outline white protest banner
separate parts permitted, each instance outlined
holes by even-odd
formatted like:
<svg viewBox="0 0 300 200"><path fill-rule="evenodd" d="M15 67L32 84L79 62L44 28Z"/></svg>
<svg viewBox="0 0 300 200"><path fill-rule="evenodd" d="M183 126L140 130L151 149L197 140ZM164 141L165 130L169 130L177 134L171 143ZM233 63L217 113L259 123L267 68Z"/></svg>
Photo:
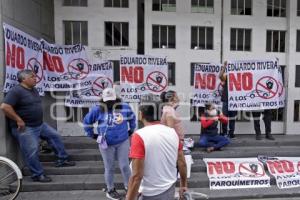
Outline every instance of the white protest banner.
<svg viewBox="0 0 300 200"><path fill-rule="evenodd" d="M65 91L76 90L85 86L89 84L86 78L89 74L91 70L91 66L88 61L86 52L85 47L79 44L77 45L61 45L51 44L44 40L41 40L41 44L43 48L43 64L45 72L46 83L45 84L45 91Z"/></svg>
<svg viewBox="0 0 300 200"><path fill-rule="evenodd" d="M121 96L124 101L129 102L139 102L142 94L151 93L155 94L159 94L167 89L168 83L168 65L166 57L161 57L141 55L136 55L132 56L120 56L120 76Z"/></svg>
<svg viewBox="0 0 300 200"><path fill-rule="evenodd" d="M300 157L272 157L272 159L268 159L266 162L269 173L275 177L278 188L282 189L287 188L291 188L300 187Z"/></svg>
<svg viewBox="0 0 300 200"><path fill-rule="evenodd" d="M275 60L259 60L239 61L229 62L227 67L228 81L228 90L229 110L257 110L272 109L276 109L280 107L284 107L284 90L280 66L279 65L278 60L274 59Z"/></svg>
<svg viewBox="0 0 300 200"><path fill-rule="evenodd" d="M221 65L209 64L195 64L194 67L194 89L193 102L193 106L204 107L205 103L211 102L217 105L221 105L221 95L223 90L223 86L219 78L219 73L221 69Z"/></svg>
<svg viewBox="0 0 300 200"><path fill-rule="evenodd" d="M91 64L91 70L89 74L86 78L85 80L87 84L86 83L82 89L70 91L68 96L67 94L65 101L65 105L71 107L90 107L90 106L99 104L99 101L102 94L102 91L106 88L112 88L113 86L113 67L112 62L108 61L102 61L95 63Z"/></svg>
<svg viewBox="0 0 300 200"><path fill-rule="evenodd" d="M256 158L213 158L209 159L203 159L206 164L207 170L207 174L209 178L210 189L215 189L213 190L222 189L228 189L251 188L255 188L270 187L270 178L266 175L263 164Z"/></svg>
<svg viewBox="0 0 300 200"><path fill-rule="evenodd" d="M26 33L22 31L7 24L3 24L5 41L5 64L6 68L5 82L3 92L7 92L14 86L18 83L17 79L17 75L18 71L26 69L31 69L36 73L36 77L37 83L36 88L40 95L44 95L44 78L43 69L42 62L43 64L42 57L42 51L40 41Z"/></svg>

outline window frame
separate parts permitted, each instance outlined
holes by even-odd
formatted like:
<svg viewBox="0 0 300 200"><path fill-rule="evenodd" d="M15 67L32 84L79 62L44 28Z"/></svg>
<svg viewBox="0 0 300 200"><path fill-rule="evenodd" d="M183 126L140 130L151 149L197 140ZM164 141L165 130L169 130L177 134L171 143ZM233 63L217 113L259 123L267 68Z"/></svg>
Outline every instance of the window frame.
<svg viewBox="0 0 300 200"><path fill-rule="evenodd" d="M116 47L129 47L130 43L129 42L129 22L124 22L108 21L104 21L104 44L105 46ZM120 41L120 45L115 45L116 41L115 30L115 25L120 25ZM107 43L106 36L107 32L106 28L106 24L107 24L110 23L111 25L111 44ZM123 26L126 25L127 25L128 30L127 31L127 44L124 45L123 36Z"/></svg>
<svg viewBox="0 0 300 200"><path fill-rule="evenodd" d="M198 50L214 50L214 27L206 26L191 26L191 49ZM200 47L200 29L204 29L204 48ZM193 47L193 40L192 42L193 36L193 28L196 28L197 36L196 46ZM209 48L207 47L211 45L208 44L208 29L211 29L212 35L212 41L211 48Z"/></svg>
<svg viewBox="0 0 300 200"><path fill-rule="evenodd" d="M252 29L246 28L230 28L230 51L242 51L251 52L252 50ZM243 31L243 45L242 50L239 49L239 31ZM246 31L250 31L247 33L250 33L249 44L249 49L246 49ZM235 31L235 42L234 46L235 48L233 49L232 32Z"/></svg>
<svg viewBox="0 0 300 200"><path fill-rule="evenodd" d="M266 52L270 52L285 53L286 51L286 31L284 30L267 30L266 33ZM278 34L278 42L277 46L278 50L276 51L274 51L274 46L276 46L276 44L274 44L274 33ZM281 43L282 45L281 38L283 33L284 35L283 34L284 38L284 47L282 52L281 50ZM270 46L271 44L270 48L268 46L268 33L271 33L271 38L270 42L271 40ZM270 50L268 50L269 48Z"/></svg>
<svg viewBox="0 0 300 200"><path fill-rule="evenodd" d="M152 0L152 11L161 12L176 12L177 7L177 3L176 0ZM158 3L158 5L159 9L157 10L153 9L155 8L154 4L155 3L153 2ZM163 10L163 2L161 1L167 1L166 6ZM176 3L170 3L170 1L174 1ZM171 6L171 5L175 5L176 6ZM154 2L156 1L157 1L159 2Z"/></svg>
<svg viewBox="0 0 300 200"><path fill-rule="evenodd" d="M293 121L299 123L300 121L300 100L294 100L294 115L293 119L294 117ZM298 111L298 113L296 112ZM297 111L296 110L297 108Z"/></svg>
<svg viewBox="0 0 300 200"><path fill-rule="evenodd" d="M297 29L296 32L296 52L300 52L300 29Z"/></svg>
<svg viewBox="0 0 300 200"><path fill-rule="evenodd" d="M68 6L68 3L66 3L66 0L65 0L61 3L64 4L61 6L66 7L88 7L88 0L67 0L70 2ZM76 4L73 2L78 2L78 5L74 5ZM84 2L84 5L82 5L83 3L81 2Z"/></svg>
<svg viewBox="0 0 300 200"><path fill-rule="evenodd" d="M164 25L152 24L152 49L176 49L176 26L174 25ZM169 30L170 28L174 28L174 36L175 40L174 43L174 47L170 47L170 42L169 38L170 33ZM157 28L158 26L158 47L155 47L154 44L154 28ZM162 33L161 29L165 27L167 32L165 33L166 37L166 45L162 44L161 37L162 39Z"/></svg>
<svg viewBox="0 0 300 200"><path fill-rule="evenodd" d="M176 62L168 62L168 86L175 86L176 84ZM170 76L172 77L170 80L169 72L170 74L170 70L172 75Z"/></svg>
<svg viewBox="0 0 300 200"><path fill-rule="evenodd" d="M104 0L104 8L127 8L131 7L129 5L129 0L119 0L120 2L120 6L114 6L114 0ZM111 6L107 5L107 1L110 1L111 2Z"/></svg>
<svg viewBox="0 0 300 200"><path fill-rule="evenodd" d="M231 15L237 15L248 16L252 16L253 14L253 1L251 0L243 0L243 13L245 14L240 14L238 13L239 9L239 0L235 0L231 0ZM250 14L246 14L246 1L251 1L251 9ZM237 2L236 3L236 8L235 8L232 7L233 3L233 1ZM235 13L234 10L234 8L235 9Z"/></svg>
<svg viewBox="0 0 300 200"><path fill-rule="evenodd" d="M276 1L279 1L279 11L278 16L275 16L275 2L276 0L268 0L266 1L267 3L267 7L266 5L267 9L266 16L269 17L286 17L287 15L286 11L287 9L287 4L286 0L278 0ZM273 14L269 15L269 7L272 7L271 12ZM282 2L283 1L285 2L285 6L284 8L280 7L283 5ZM269 1L272 1L270 5L269 6ZM284 13L284 14L283 16L282 13ZM284 9L284 12L283 11Z"/></svg>
<svg viewBox="0 0 300 200"><path fill-rule="evenodd" d="M197 5L193 5L193 0L191 0L191 13L201 13L214 14L214 0L195 0L197 1ZM205 5L204 6L200 6L200 1L205 1ZM212 2L212 6L208 6L208 1L211 1ZM203 11L200 10L203 9Z"/></svg>
<svg viewBox="0 0 300 200"><path fill-rule="evenodd" d="M299 88L300 86L300 79L299 79L300 77L300 65L296 65L295 68L295 88ZM299 77L297 77L297 72L299 75ZM297 82L298 79L299 81Z"/></svg>
<svg viewBox="0 0 300 200"><path fill-rule="evenodd" d="M80 35L79 36L80 39L79 44L81 44L87 46L88 46L88 21L77 21L67 20L63 20L64 34L64 44L67 45L73 45L78 44L78 43L74 41L74 34L75 36L74 25L75 23L79 23L80 30L78 31ZM66 26L68 22L69 24L71 28L70 27L71 39L71 43L66 44ZM83 23L86 23L86 32L87 30L86 37L86 43L83 43L83 33L82 29Z"/></svg>

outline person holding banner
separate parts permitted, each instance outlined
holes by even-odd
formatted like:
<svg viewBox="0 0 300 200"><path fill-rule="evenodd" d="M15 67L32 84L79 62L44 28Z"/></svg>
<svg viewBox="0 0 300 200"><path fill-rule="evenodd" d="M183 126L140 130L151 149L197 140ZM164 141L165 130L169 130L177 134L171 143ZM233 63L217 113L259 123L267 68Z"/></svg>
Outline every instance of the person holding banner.
<svg viewBox="0 0 300 200"><path fill-rule="evenodd" d="M182 123L180 119L180 117L177 112L176 114L176 109L179 105L179 99L176 92L171 90L170 90L166 92L162 92L160 96L162 101L165 105L163 106L163 110L161 118L161 123L172 128L174 128L180 139L180 141L182 141L183 143L184 137L184 129Z"/></svg>
<svg viewBox="0 0 300 200"><path fill-rule="evenodd" d="M206 148L207 152L209 153L215 150L219 150L230 143L229 139L223 136L219 135L218 134L218 122L220 121L221 123L227 125L228 121L227 117L225 116L217 110L213 104L206 104L205 107L205 112L201 117L201 134L200 138L199 143L200 146Z"/></svg>
<svg viewBox="0 0 300 200"><path fill-rule="evenodd" d="M175 187L177 179L178 170L180 175L180 186L179 193L182 200L183 195L187 190L187 170L183 150L183 146L177 134L173 128L163 125L158 121L160 113L158 111L159 107L158 102L155 103L152 101L148 103L143 101L139 107L139 119L144 124L143 128L136 131L133 135L131 140L130 157L132 160L132 175L130 178L126 200L174 200L175 191Z"/></svg>
<svg viewBox="0 0 300 200"><path fill-rule="evenodd" d="M271 134L271 128L272 114L272 110L268 109L266 109L262 111L252 111L252 114L254 122L254 127L256 135L256 140L260 140L262 139L260 125L260 119L262 112L263 114L263 119L265 126L266 139L272 140L276 140L275 139Z"/></svg>
<svg viewBox="0 0 300 200"><path fill-rule="evenodd" d="M114 186L114 169L115 157L117 157L123 178L125 190L127 190L129 178L131 174L128 157L129 153L129 136L133 133L136 126L136 118L134 113L129 105L121 101L121 99L117 98L115 90L111 88L105 88L102 93L102 100L100 101L100 105L93 107L90 111L84 118L83 122L86 135L97 140L98 145L99 143L99 149L103 159L105 170L105 180L107 188L106 195L109 199L120 199L121 195L116 190ZM94 123L98 124L97 130L98 134L94 134Z"/></svg>
<svg viewBox="0 0 300 200"><path fill-rule="evenodd" d="M51 178L45 175L44 171L39 159L39 146L40 138L44 138L53 149L58 159L56 163L56 167L74 166L75 162L68 160L68 155L65 150L64 145L58 132L43 121L43 114L42 101L36 88L35 89L36 81L36 75L32 70L26 69L18 72L17 77L19 84L12 88L5 97L3 103L1 104L1 108L5 114L9 119L9 126L10 126L12 135L17 139L25 162L32 174L32 180L38 182L50 182Z"/></svg>
<svg viewBox="0 0 300 200"><path fill-rule="evenodd" d="M237 111L229 111L228 108L228 81L226 72L227 62L228 61L225 61L223 66L221 69L219 76L223 84L223 91L221 96L221 100L223 104L222 109L223 114L228 117L229 121L229 132L228 129L228 125L226 124L222 124L222 131L221 135L224 136L228 135L231 138L235 138L235 133L234 135L235 127L235 120L237 113Z"/></svg>

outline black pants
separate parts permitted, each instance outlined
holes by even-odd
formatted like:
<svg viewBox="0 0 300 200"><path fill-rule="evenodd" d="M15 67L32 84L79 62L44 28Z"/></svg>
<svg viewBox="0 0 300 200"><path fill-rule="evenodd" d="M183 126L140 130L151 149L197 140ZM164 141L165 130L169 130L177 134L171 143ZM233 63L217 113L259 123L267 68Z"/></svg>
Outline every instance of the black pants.
<svg viewBox="0 0 300 200"><path fill-rule="evenodd" d="M271 134L271 128L272 114L272 110L265 110L262 112L252 112L252 114L254 121L254 127L256 135L260 135L261 134L260 125L260 117L263 112L263 120L265 125L265 129L266 135Z"/></svg>

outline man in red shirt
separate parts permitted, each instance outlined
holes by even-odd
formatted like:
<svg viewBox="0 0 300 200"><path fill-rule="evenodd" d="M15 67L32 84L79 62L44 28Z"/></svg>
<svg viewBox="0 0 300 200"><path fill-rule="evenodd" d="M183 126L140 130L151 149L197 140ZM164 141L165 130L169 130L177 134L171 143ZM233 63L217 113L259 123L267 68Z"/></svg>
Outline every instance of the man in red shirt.
<svg viewBox="0 0 300 200"><path fill-rule="evenodd" d="M130 154L130 158L132 158L132 174L129 181L128 190L126 198L128 200L136 200L140 192L139 199L146 200L173 200L175 193L175 184L177 180L177 170L179 170L180 176L180 196L187 190L187 186L186 165L181 143L180 143L179 138L174 129L161 124L159 124L157 104L154 103L150 104L142 104L139 109L139 118L143 123L145 127L136 131L132 137Z"/></svg>

